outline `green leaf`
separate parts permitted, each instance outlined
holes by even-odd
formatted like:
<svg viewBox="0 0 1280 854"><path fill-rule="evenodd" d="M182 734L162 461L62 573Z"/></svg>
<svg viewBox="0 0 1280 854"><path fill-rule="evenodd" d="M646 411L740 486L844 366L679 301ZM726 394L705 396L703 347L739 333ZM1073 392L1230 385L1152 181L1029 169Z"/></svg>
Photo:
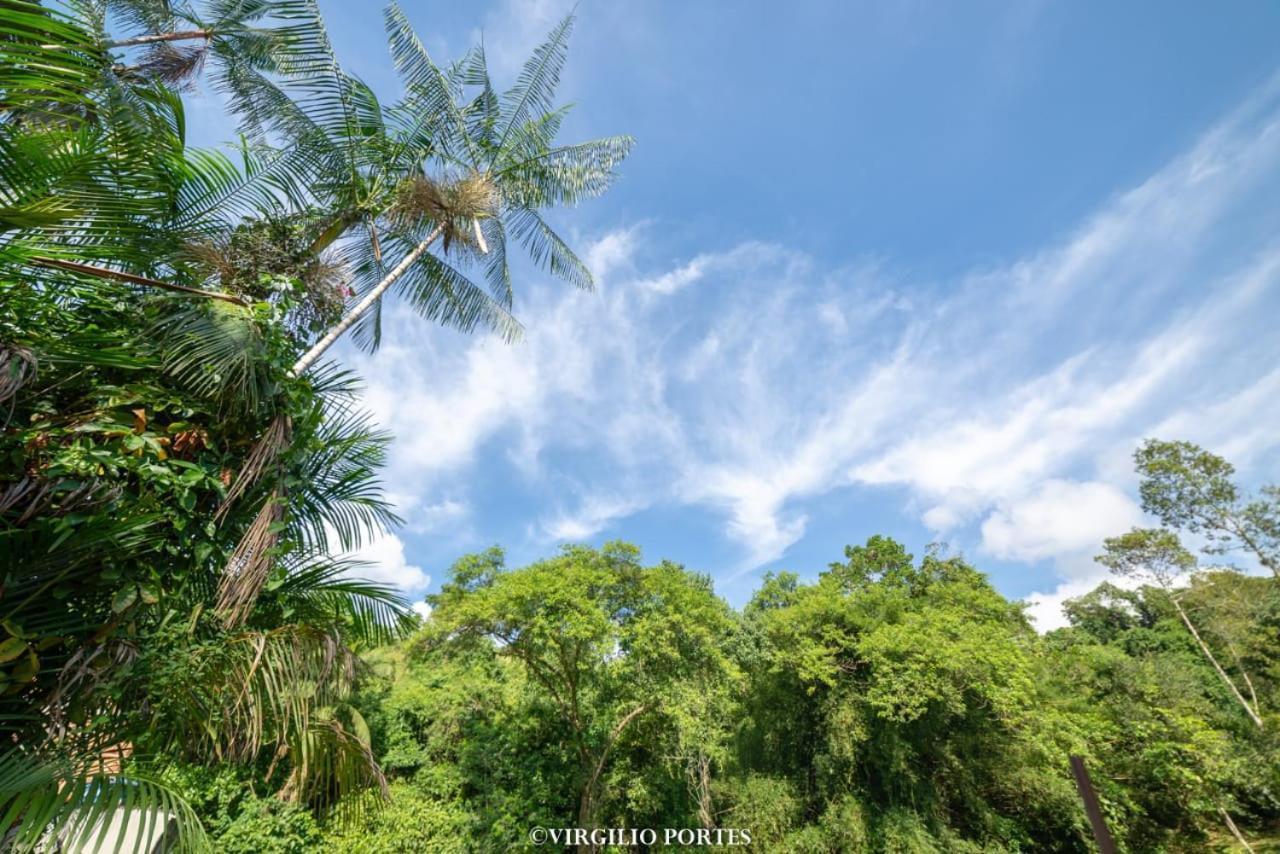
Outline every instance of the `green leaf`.
<svg viewBox="0 0 1280 854"><path fill-rule="evenodd" d="M117 591L112 600L111 606L114 613L122 613L134 604L138 596L138 591L136 586L130 586Z"/></svg>
<svg viewBox="0 0 1280 854"><path fill-rule="evenodd" d="M29 650L26 658L21 661L10 673L10 677L12 681L18 684L24 684L34 679L39 670L39 659L34 651Z"/></svg>
<svg viewBox="0 0 1280 854"><path fill-rule="evenodd" d="M0 643L0 663L4 663L13 660L23 653L27 648L27 643L20 638L12 637Z"/></svg>

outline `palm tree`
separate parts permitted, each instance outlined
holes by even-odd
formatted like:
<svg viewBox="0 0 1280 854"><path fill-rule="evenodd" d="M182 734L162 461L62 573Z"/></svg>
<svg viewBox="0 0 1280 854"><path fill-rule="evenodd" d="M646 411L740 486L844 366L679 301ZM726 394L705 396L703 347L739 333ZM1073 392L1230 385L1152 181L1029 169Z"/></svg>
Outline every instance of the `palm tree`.
<svg viewBox="0 0 1280 854"><path fill-rule="evenodd" d="M106 70L121 82L158 82L180 87L190 84L212 59L210 78L216 89L235 94L240 74L247 68L273 72L288 64L304 61L313 47L313 7L297 0L205 0L201 4L176 0L73 0L67 4L80 23L92 33L104 51L123 51L125 61L112 61ZM111 25L122 26L124 33L107 32Z"/></svg>
<svg viewBox="0 0 1280 854"><path fill-rule="evenodd" d="M296 194L302 159L250 155L244 168L217 154L187 151L178 132L180 103L160 85L142 105L101 80L98 40L89 28L35 3L0 6L0 273L0 422L0 563L0 728L11 747L0 754L0 829L5 849L28 850L49 832L90 833L106 811L152 805L179 817L187 847L201 847L199 826L162 786L103 765L104 751L179 751L196 759L272 757L283 795L321 805L335 796L382 784L362 723L346 703L354 671L353 647L386 642L414 620L396 591L351 577L358 567L328 558L395 522L376 484L387 440L352 408L352 380L327 368L291 383L286 370L308 332L281 322L304 307L323 318L311 289L324 270L267 259L261 272L298 280L301 289L208 300L209 261L198 246L256 247L261 224ZM293 485L289 515L280 518L265 590L231 632L212 616L227 555L254 515L231 507L220 529L208 524L233 469L242 467L254 438L283 410L295 441L272 465L281 481Z"/></svg>
<svg viewBox="0 0 1280 854"><path fill-rule="evenodd" d="M520 330L510 313L513 297L508 256L508 236L516 238L540 267L582 288L592 287L592 274L542 216L543 208L573 204L606 191L633 141L626 136L558 146L554 140L567 110L553 105L573 23L572 15L559 23L526 63L513 88L499 97L494 93L482 47L446 71L435 64L395 3L385 11L390 50L407 92L399 102L385 109L367 86L343 73L335 59L309 70L304 81L271 82L260 74L242 82L247 96L237 104L249 130L264 138L269 131L287 138L321 167L315 184L321 207L331 212L312 245L315 252L340 243L359 299L291 365L290 377L301 377L346 331L363 324L366 344L378 345L381 298L394 287L421 316L469 331L482 324L514 339ZM224 610L233 615L256 597L274 540L270 533L284 497L276 490L233 558L251 571L226 574L222 601ZM288 426L279 418L255 450L254 463L228 491L228 503L238 498L288 445ZM488 292L471 281L464 267L481 264ZM317 40L333 56L322 34ZM443 252L429 251L438 240Z"/></svg>
<svg viewBox="0 0 1280 854"><path fill-rule="evenodd" d="M499 99L491 87L482 48L446 71L435 64L395 3L385 11L391 53L406 89L403 99L385 108L366 85L342 73L318 25L317 54L330 56L307 66L301 82L287 77L279 85L256 73L242 81L246 95L234 102L247 130L262 139L272 132L311 152L313 161L324 165L315 183L320 207L332 213L312 245L316 251L345 240L359 301L295 363L293 374L301 374L345 332L380 306L380 298L394 285L424 317L468 330L482 324L513 338L519 331L510 314L512 295L506 240L510 230L543 268L581 287L591 287L591 273L540 215L543 208L575 203L605 191L633 141L625 136L557 146L554 138L568 109L552 107L573 21L565 18L533 53L513 88ZM483 255L489 298L449 261L473 263ZM444 257L427 252L437 239L444 245ZM376 326L367 339L376 345ZM465 90L478 90L467 100Z"/></svg>

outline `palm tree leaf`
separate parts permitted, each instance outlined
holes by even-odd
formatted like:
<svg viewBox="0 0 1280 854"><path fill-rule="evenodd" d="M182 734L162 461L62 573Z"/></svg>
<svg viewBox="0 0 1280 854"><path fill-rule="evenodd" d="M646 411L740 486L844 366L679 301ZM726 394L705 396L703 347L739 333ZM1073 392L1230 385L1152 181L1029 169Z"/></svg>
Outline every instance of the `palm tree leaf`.
<svg viewBox="0 0 1280 854"><path fill-rule="evenodd" d="M193 810L177 793L154 781L133 775L121 776L92 772L94 763L66 758L38 758L13 747L0 755L0 828L5 828L5 850L19 852L57 849L76 852L109 851L126 837L120 831L125 826L138 830L141 838L165 837L174 852L204 852L213 850Z"/></svg>
<svg viewBox="0 0 1280 854"><path fill-rule="evenodd" d="M54 117L63 115L68 108L81 109L89 104L88 93L98 76L104 56L90 33L78 26L63 13L30 0L10 0L0 7L0 109L11 116Z"/></svg>
<svg viewBox="0 0 1280 854"><path fill-rule="evenodd" d="M383 496L377 472L385 463L390 434L373 427L371 416L346 404L328 406L325 416L309 446L295 478L299 484L291 494L291 530L296 532L295 539L309 547L327 550L336 545L340 551L351 551L401 522ZM336 535L337 543L331 542L331 535Z"/></svg>
<svg viewBox="0 0 1280 854"><path fill-rule="evenodd" d="M571 13L550 31L546 39L536 48L518 76L515 86L502 96L500 110L503 120L503 127L490 160L492 165L512 134L532 118L550 112L567 53L568 39L573 29L574 17Z"/></svg>
<svg viewBox="0 0 1280 854"><path fill-rule="evenodd" d="M299 620L315 625L336 620L336 626L350 639L368 646L382 645L403 637L417 624L416 616L398 588L357 577L368 564L352 559L322 558L296 561L279 587L272 594L289 607Z"/></svg>
<svg viewBox="0 0 1280 854"><path fill-rule="evenodd" d="M528 154L520 159L514 158L499 166L496 177L505 195L513 204L529 207L578 203L583 199L600 195L611 185L616 176L614 169L629 153L635 141L629 136L615 136Z"/></svg>
<svg viewBox="0 0 1280 854"><path fill-rule="evenodd" d="M466 119L456 102L457 86L433 62L397 3L393 2L385 9L385 20L393 62L412 99L411 111L424 116L431 126L439 128L437 147L441 152L455 156L466 155L475 163L477 151L468 131Z"/></svg>
<svg viewBox="0 0 1280 854"><path fill-rule="evenodd" d="M398 294L407 300L420 317L469 333L478 328L486 328L496 333L505 341L512 342L519 339L523 332L521 324L499 300L494 298L455 267L435 255L425 254L395 285Z"/></svg>
<svg viewBox="0 0 1280 854"><path fill-rule="evenodd" d="M266 342L249 309L222 302L203 301L195 303L179 298L164 298L160 319L152 326L152 333L164 346L162 361L164 370L208 398L219 401L228 411L253 412L274 393L277 383L276 373L266 358Z"/></svg>
<svg viewBox="0 0 1280 854"><path fill-rule="evenodd" d="M535 263L552 274L580 288L591 289L594 285L593 275L586 266L535 210L528 208L517 208L509 211L507 218L511 225L512 235L522 243Z"/></svg>

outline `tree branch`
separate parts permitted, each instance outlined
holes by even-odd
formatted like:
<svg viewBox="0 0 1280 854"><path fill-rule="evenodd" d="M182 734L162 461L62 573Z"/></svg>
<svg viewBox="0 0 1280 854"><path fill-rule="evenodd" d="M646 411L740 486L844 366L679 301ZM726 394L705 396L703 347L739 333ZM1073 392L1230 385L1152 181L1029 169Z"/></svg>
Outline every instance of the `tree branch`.
<svg viewBox="0 0 1280 854"><path fill-rule="evenodd" d="M242 298L230 294L179 285L125 272L69 260L35 256L30 259L30 263L37 266L60 269L98 278L113 280L212 299L220 300L241 306L247 305Z"/></svg>
<svg viewBox="0 0 1280 854"><path fill-rule="evenodd" d="M215 32L207 29L197 29L199 30L178 31L156 34L152 34L107 42L106 47L110 49L121 48L166 42L199 39L210 39Z"/></svg>
<svg viewBox="0 0 1280 854"><path fill-rule="evenodd" d="M1228 686L1232 693L1251 719L1260 730L1264 727L1263 721L1257 712L1252 708L1225 671L1221 666L1190 620L1173 591L1168 591L1171 600L1180 617L1196 641L1205 656L1212 665L1224 683Z"/></svg>

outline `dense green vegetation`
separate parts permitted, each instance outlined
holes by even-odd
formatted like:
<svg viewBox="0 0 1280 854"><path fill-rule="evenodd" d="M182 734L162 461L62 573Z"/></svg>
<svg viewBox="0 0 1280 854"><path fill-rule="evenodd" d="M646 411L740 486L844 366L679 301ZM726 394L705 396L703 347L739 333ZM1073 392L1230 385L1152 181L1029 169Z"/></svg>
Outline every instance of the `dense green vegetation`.
<svg viewBox="0 0 1280 854"><path fill-rule="evenodd" d="M1177 595L1209 646L1230 655L1233 678L1244 679L1267 726L1260 731L1238 707L1191 637L1166 591L1153 585L1127 590L1107 584L1068 604L1071 626L1038 637L1017 604L1006 601L966 560L934 551L917 561L892 541L875 536L805 584L788 572L770 577L740 613L716 598L707 578L667 562L645 567L634 546L568 547L561 555L523 568L505 569L499 550L461 559L433 603L433 616L412 639L368 657L373 671L356 696L384 770L392 780L392 812L330 839L335 850L500 850L521 842L530 827L747 828L755 850L813 852L870 851L1087 851L1093 849L1066 757L1078 753L1088 761L1114 835L1126 851L1201 850L1227 837L1222 810L1255 839L1280 817L1275 739L1280 595L1273 580L1221 569L1200 573Z"/></svg>
<svg viewBox="0 0 1280 854"><path fill-rule="evenodd" d="M1070 627L1040 635L967 559L937 546L918 559L893 540L873 536L821 571L771 574L741 610L728 606L705 576L668 561L647 565L633 545L573 546L530 566L509 569L499 548L458 560L421 621L395 591L363 581L345 554L397 521L377 486L387 440L356 408L357 386L328 348L349 329L361 346L378 346L381 299L400 298L429 321L516 337L507 242L522 245L537 265L579 287L591 277L542 213L605 191L631 143L623 137L560 146L554 93L572 21L556 27L506 94L494 92L479 48L447 67L433 62L394 5L385 20L404 94L390 106L339 67L311 0L212 0L199 8L153 0L86 0L50 5L0 2L0 738L0 847L29 851L58 834L67 848L94 850L93 819L133 805L159 805L177 817L182 849L236 852L511 850L540 828L743 830L753 851L1090 851L1093 845L1067 757L1085 757L1114 837L1124 851L1190 851L1232 846L1232 826L1261 848L1280 820L1280 489L1244 495L1228 462L1189 443L1148 441L1135 454L1144 509L1160 524L1099 543L1099 558L1118 578L1067 604ZM232 154L187 148L180 87L197 76L224 93L245 134Z"/></svg>
<svg viewBox="0 0 1280 854"><path fill-rule="evenodd" d="M395 5L386 14L389 44L405 93L389 106L338 66L313 0L210 1L198 8L159 0L89 0L47 5L19 0L0 4L0 736L0 830L5 848L29 849L55 833L65 846L94 848L93 825L122 803L160 805L178 818L184 848L227 847L230 829L273 828L289 839L321 815L344 821L384 798L387 786L353 695L361 651L400 638L418 622L397 591L359 580L359 568L341 557L397 521L377 485L387 439L355 407L357 385L327 353L349 328L366 347L378 345L381 299L396 296L429 321L516 336L507 238L526 249L536 264L578 286L591 286L590 273L542 217L542 211L603 192L631 143L623 137L560 146L554 139L566 110L552 103L572 19L556 27L509 92L496 94L480 50L445 68L435 65ZM241 145L231 154L187 148L181 87L198 78L218 88L241 123ZM202 798L179 798L204 767L253 784L274 802L207 815Z"/></svg>

